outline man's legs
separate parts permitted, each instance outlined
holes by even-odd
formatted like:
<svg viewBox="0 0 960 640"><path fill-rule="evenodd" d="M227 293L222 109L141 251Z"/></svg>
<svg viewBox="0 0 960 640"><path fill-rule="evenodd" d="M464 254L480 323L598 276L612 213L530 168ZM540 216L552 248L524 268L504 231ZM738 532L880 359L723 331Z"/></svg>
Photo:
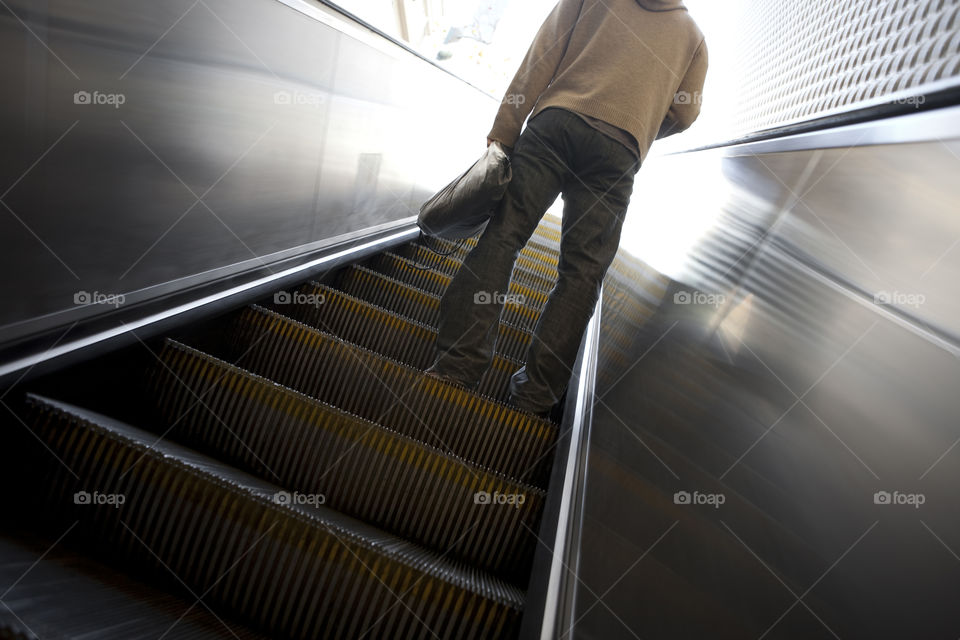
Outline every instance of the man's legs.
<svg viewBox="0 0 960 640"><path fill-rule="evenodd" d="M625 148L600 133L584 136L573 168L577 175L571 176L563 187L564 206L558 281L541 314L523 367L511 379L511 401L522 409L537 413L546 411L559 401L568 383L584 331L594 311L604 276L618 249L621 229L632 192L634 179L639 164Z"/></svg>
<svg viewBox="0 0 960 640"><path fill-rule="evenodd" d="M565 160L564 139L566 126L577 116L556 110L547 110L531 121L519 139L511 156L513 176L503 200L476 245L468 255L441 300L436 359L430 370L469 385L478 381L492 360L503 304L496 296L506 294L516 258L536 228L545 211L555 199L569 174Z"/></svg>

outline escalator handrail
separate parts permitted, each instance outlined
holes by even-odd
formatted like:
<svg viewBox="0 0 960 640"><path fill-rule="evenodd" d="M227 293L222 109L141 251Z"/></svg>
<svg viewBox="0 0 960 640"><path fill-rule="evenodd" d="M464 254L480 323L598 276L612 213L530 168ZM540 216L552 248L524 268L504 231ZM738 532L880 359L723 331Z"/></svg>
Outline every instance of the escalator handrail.
<svg viewBox="0 0 960 640"><path fill-rule="evenodd" d="M527 605L520 636L524 640L552 640L566 633L574 621L580 554L587 469L587 457L591 431L603 295L601 291L592 319L586 329L567 400L543 517L531 581L527 594Z"/></svg>
<svg viewBox="0 0 960 640"><path fill-rule="evenodd" d="M132 334L141 340L217 310L240 306L279 289L297 284L318 273L416 238L418 231L414 217L386 225L380 225L341 236L328 245L292 257L286 262L263 264L243 274L226 277L138 304L118 308L103 316L74 322L64 331L64 326L58 326L21 345L0 345L0 389L87 358L98 352L107 351L133 342Z"/></svg>

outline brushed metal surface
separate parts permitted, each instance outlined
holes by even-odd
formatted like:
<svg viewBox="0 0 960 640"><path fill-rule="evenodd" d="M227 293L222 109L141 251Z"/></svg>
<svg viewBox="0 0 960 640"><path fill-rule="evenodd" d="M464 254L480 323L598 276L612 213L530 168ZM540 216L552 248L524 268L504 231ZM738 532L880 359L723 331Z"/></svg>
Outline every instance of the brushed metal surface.
<svg viewBox="0 0 960 640"><path fill-rule="evenodd" d="M938 638L960 634L960 528L956 492L960 479L960 316L956 295L960 250L957 138L916 143L749 154L735 148L662 158L641 170L625 232L628 270L612 271L605 284L600 362L589 467L575 638Z"/></svg>
<svg viewBox="0 0 960 640"><path fill-rule="evenodd" d="M703 290L729 294L761 245L771 243L858 292L932 330L960 343L960 304L954 284L960 277L960 183L954 177L960 169L960 137L938 138L928 131L921 136L932 140L916 143L859 145L846 130L837 134L847 145L835 149L825 142L823 148L752 153L737 147L660 158L638 174L635 200L624 226L624 247L667 275ZM865 127L857 137L865 141L878 136ZM793 143L785 141L782 148L793 149Z"/></svg>
<svg viewBox="0 0 960 640"><path fill-rule="evenodd" d="M65 0L33 2L15 0L0 15L0 79L5 91L0 110L3 144L0 148L0 258L5 276L0 289L0 343L109 311L121 295L123 304L133 304L259 264L267 271L274 258L313 243L413 216L421 202L480 154L497 101L423 60L317 4L324 22L273 0L84 3ZM106 297L106 304L83 304L96 293Z"/></svg>

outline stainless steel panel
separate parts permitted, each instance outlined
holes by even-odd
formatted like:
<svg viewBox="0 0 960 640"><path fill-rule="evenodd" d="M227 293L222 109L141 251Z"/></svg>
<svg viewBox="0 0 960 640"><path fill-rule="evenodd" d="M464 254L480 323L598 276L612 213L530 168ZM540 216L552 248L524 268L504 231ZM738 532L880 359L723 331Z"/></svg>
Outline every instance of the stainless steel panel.
<svg viewBox="0 0 960 640"><path fill-rule="evenodd" d="M960 341L960 301L954 293L960 274L960 186L954 178L960 168L960 138L910 144L889 144L761 153L719 149L687 156L669 156L644 169L638 177L635 202L624 228L624 246L667 274L702 289L729 294L761 242L776 243L822 272L834 274L856 291L938 333ZM689 189L690 180L696 180L696 190Z"/></svg>
<svg viewBox="0 0 960 640"><path fill-rule="evenodd" d="M960 521L955 488L960 484L960 318L954 297L956 261L947 248L960 237L955 214L959 198L951 156L957 141L750 154L734 149L665 158L641 170L624 247L631 248L605 282L600 362L588 476L577 620L570 637L593 638L906 638L954 637L960 628ZM928 296L919 307L873 300L880 286ZM936 260L943 274L922 273Z"/></svg>
<svg viewBox="0 0 960 640"><path fill-rule="evenodd" d="M822 152L818 167L786 221L778 231L778 237L827 271L840 273L856 286L926 323L960 337L960 302L955 293L960 274L960 183L951 177L960 173L960 140L946 140L932 143L830 150Z"/></svg>
<svg viewBox="0 0 960 640"><path fill-rule="evenodd" d="M273 0L84 3L64 0L29 2L19 0L0 14L1 81L5 89L0 111L4 144L0 150L0 253L5 278L0 289L0 343L108 310L110 305L75 305L76 293L119 294L130 305L224 274L271 263L280 253L383 223L410 218L423 200L480 154L496 101L410 53L319 6L312 8L323 22Z"/></svg>

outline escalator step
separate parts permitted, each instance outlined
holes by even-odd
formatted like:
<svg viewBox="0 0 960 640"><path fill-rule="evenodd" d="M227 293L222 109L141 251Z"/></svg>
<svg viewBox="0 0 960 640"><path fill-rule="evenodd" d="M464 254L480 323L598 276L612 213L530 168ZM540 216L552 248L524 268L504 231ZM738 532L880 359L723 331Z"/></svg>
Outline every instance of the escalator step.
<svg viewBox="0 0 960 640"><path fill-rule="evenodd" d="M551 214L546 214L542 217L536 232L536 235L559 242L560 238L560 234L562 227L562 219Z"/></svg>
<svg viewBox="0 0 960 640"><path fill-rule="evenodd" d="M259 307L245 309L228 330L235 338L237 352L243 355L236 364L252 372L377 423L466 460L529 484L544 488L550 465L550 454L557 434L553 424L462 388L439 381L411 368Z"/></svg>
<svg viewBox="0 0 960 640"><path fill-rule="evenodd" d="M363 265L371 270L385 275L434 295L442 295L446 289L453 277L435 269L422 267L412 260L388 253L381 253Z"/></svg>
<svg viewBox="0 0 960 640"><path fill-rule="evenodd" d="M420 242L432 248L439 253L448 254L452 257L461 261L477 245L477 239L473 238L460 242L455 242L432 237L425 241L421 238ZM543 264L556 268L559 256L559 249L552 246L544 248L540 242L529 241L523 248L520 255Z"/></svg>
<svg viewBox="0 0 960 640"><path fill-rule="evenodd" d="M523 601L523 592L498 579L321 506L286 503L280 488L156 436L89 411L30 395L33 412L27 418L39 440L55 455L38 456L30 463L49 479L42 497L48 513L64 522L80 522L75 531L94 549L126 565L169 578L171 574L211 606L227 608L273 638L421 638L512 637L516 633Z"/></svg>
<svg viewBox="0 0 960 640"><path fill-rule="evenodd" d="M397 258L391 265L383 260L380 264L389 268L371 270L436 296L442 296L452 280L452 276L448 276L434 270L421 268L411 261L401 258ZM538 290L518 281L510 281L508 293L523 300L523 305L540 310L546 302L549 291Z"/></svg>
<svg viewBox="0 0 960 640"><path fill-rule="evenodd" d="M535 540L529 532L536 530L544 492L480 468L410 438L286 388L173 341L166 342L150 384L169 437L266 480L307 494L324 496L323 504L380 528L509 579L521 579L529 569ZM483 504L486 496L511 496L515 506Z"/></svg>
<svg viewBox="0 0 960 640"><path fill-rule="evenodd" d="M561 239L562 222L558 219L548 219L550 216L545 216L531 236L526 246L534 249L551 253L554 257L558 256ZM440 244L449 249L461 245L472 247L478 243L481 233L477 235L457 241L446 240L432 236L428 236L428 242Z"/></svg>
<svg viewBox="0 0 960 640"><path fill-rule="evenodd" d="M421 240L415 241L426 248L462 263L473 247L462 244L457 244L435 239ZM521 258L525 261L521 264L528 265L532 264L542 269L549 271L556 271L558 263L558 258L541 252L526 246L521 251L518 257L518 264Z"/></svg>
<svg viewBox="0 0 960 640"><path fill-rule="evenodd" d="M282 297L282 304L274 303L271 308L281 314L418 369L425 369L433 362L436 330L322 284L310 283ZM494 352L514 362L506 364L508 368L515 363L508 376L521 365L532 336L530 332L501 322ZM501 388L503 380L493 381L492 388ZM485 381L481 381L481 389L488 388Z"/></svg>
<svg viewBox="0 0 960 640"><path fill-rule="evenodd" d="M559 218L555 218L550 215L545 215L541 220L527 244L537 246L537 245L552 249L556 249L559 245L561 240L562 222ZM465 239L465 243L474 246L479 239L480 235Z"/></svg>
<svg viewBox="0 0 960 640"><path fill-rule="evenodd" d="M424 324L435 327L439 318L440 297L420 290L366 268L357 266L350 266L339 272L335 286L346 293ZM539 317L539 310L508 300L504 306L500 321L526 329L533 329Z"/></svg>
<svg viewBox="0 0 960 640"><path fill-rule="evenodd" d="M535 252L549 257L551 263L555 264L560 255L559 242L559 235L557 235L556 240L536 234L528 241L526 246ZM470 238L465 241L465 246L472 248L476 246L479 238Z"/></svg>
<svg viewBox="0 0 960 640"><path fill-rule="evenodd" d="M420 266L417 262L409 258L403 257L391 252L384 252L370 259L363 265L372 270L408 283L435 294L440 295L446 288L456 271L449 273L437 268ZM540 292L548 294L555 284L556 278L547 278L517 265L514 269L511 278L511 284L518 283ZM404 274L404 278L397 275Z"/></svg>
<svg viewBox="0 0 960 640"><path fill-rule="evenodd" d="M419 290L365 268L350 266L340 271L334 285L337 289L378 306L388 309L400 315L432 327L436 326L439 313L440 297Z"/></svg>
<svg viewBox="0 0 960 640"><path fill-rule="evenodd" d="M454 275L460 268L461 262L452 258L440 255L419 244L413 243L408 243L394 249L395 255L408 259L424 267L434 269L446 275Z"/></svg>
<svg viewBox="0 0 960 640"><path fill-rule="evenodd" d="M397 255L410 259L422 266L433 268L447 275L454 275L459 269L462 261L438 255L423 245L410 243L394 249ZM522 270L551 283L555 283L557 279L557 269L531 260L522 255L515 262L514 274L517 274L518 270Z"/></svg>

